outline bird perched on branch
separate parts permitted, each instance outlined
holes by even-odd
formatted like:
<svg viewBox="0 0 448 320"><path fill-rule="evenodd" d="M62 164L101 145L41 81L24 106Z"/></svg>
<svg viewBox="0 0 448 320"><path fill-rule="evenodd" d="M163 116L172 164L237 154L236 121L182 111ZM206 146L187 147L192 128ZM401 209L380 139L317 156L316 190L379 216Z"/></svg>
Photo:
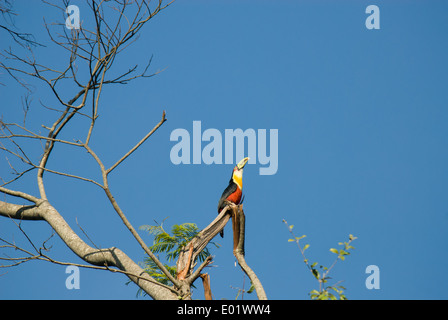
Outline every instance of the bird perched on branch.
<svg viewBox="0 0 448 320"><path fill-rule="evenodd" d="M218 204L218 214L224 209L228 201L237 205L241 203L242 194L243 182L242 184L243 169L250 158L246 157L239 162L234 168L232 174L229 184L222 194ZM220 234L222 238L225 231L221 230Z"/></svg>

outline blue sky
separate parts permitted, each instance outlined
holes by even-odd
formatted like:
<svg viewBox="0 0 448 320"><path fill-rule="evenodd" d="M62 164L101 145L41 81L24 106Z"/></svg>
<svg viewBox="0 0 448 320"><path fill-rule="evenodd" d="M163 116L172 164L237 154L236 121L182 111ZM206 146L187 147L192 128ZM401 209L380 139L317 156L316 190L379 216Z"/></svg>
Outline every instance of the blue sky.
<svg viewBox="0 0 448 320"><path fill-rule="evenodd" d="M309 243L308 259L329 266L335 257L329 250L352 234L358 237L353 254L335 267L331 276L335 281L343 280L348 299L447 299L446 280L441 274L448 261L446 248L448 220L448 93L446 79L448 72L447 3L443 1L352 1L248 1L177 1L144 27L140 39L129 48L115 66L118 73L138 63L143 66L153 54L152 71L166 69L155 77L107 89L103 93L99 120L92 139L92 148L110 165L123 155L160 120L162 111L166 110L168 121L130 158L116 169L111 178L111 189L133 225L137 227L165 219L167 230L174 224L193 222L203 229L214 218L219 197L227 184L233 164L174 165L170 159L170 150L176 143L169 140L172 130L183 128L192 133L193 121L201 121L202 129L216 128L224 135L225 129L278 129L278 172L273 175L259 175L259 162L247 165L244 171L246 230L246 260L257 274L271 299L309 299L308 293L318 285L306 268L281 219L293 224L296 235L307 235L303 243ZM106 272L81 269L80 290L67 290L65 267L42 262L29 262L16 268L0 271L0 299L135 299L137 287L125 284L126 277ZM143 261L144 253L114 212L101 190L92 185L48 174L46 178L49 199L76 232L87 241L77 223L99 247L118 246L136 261ZM215 299L233 299L236 295L235 287L243 287L243 274L235 265L232 249L231 228L227 226L225 239L216 239L223 246L212 250L216 267L208 269ZM38 2L15 1L16 24L21 31L33 33L37 40L48 43L42 17L57 18L54 10ZM100 177L96 165L83 151L63 146L56 149L48 167L95 178ZM2 98L1 114L4 121L21 121L23 117L21 103L22 88L2 73L0 90ZM37 85L27 122L38 131L42 122L49 123L56 116L40 106L39 101L54 103L49 92ZM39 243L52 233L44 222L23 222L22 227ZM60 261L82 262L54 236L50 255ZM50 47L36 49L36 57L61 66L68 57ZM25 240L11 221L0 219L0 236L25 244ZM365 8L372 3L380 8L380 30L367 30ZM365 285L368 265L377 265L380 270L380 290L368 290ZM9 187L37 195L34 175ZM38 158L40 144L31 144L26 146ZM0 168L3 176L10 169L2 156ZM75 127L70 127L64 137L77 138ZM202 287L200 283L192 298L202 299ZM11 39L1 34L2 49L9 45ZM150 245L153 238L142 232L143 237ZM82 18L84 2L72 1L80 6Z"/></svg>

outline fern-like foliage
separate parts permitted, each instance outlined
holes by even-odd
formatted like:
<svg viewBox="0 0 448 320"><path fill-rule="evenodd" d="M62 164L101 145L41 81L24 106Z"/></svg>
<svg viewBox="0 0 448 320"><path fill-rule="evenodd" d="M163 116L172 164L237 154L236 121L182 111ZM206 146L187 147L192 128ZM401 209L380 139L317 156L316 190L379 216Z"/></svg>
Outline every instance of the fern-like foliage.
<svg viewBox="0 0 448 320"><path fill-rule="evenodd" d="M144 225L139 228L142 230L148 231L148 233L154 236L154 243L150 248L153 253L165 253L168 262L174 261L179 255L181 250L185 246L199 233L199 229L195 223L186 223L179 225L173 225L171 231L172 235L165 231L163 227L163 221L161 224L153 225ZM206 247L198 256L198 260L201 262L205 260L210 254L209 249ZM216 247L220 245L214 242L209 242Z"/></svg>
<svg viewBox="0 0 448 320"><path fill-rule="evenodd" d="M181 251L200 231L195 223L186 223L178 225L176 224L171 227L171 234L166 231L163 226L163 222L155 225L143 225L138 229L146 231L151 235L154 236L153 245L149 247L152 252L155 253L160 261L167 261L163 264L171 274L175 277L177 272L177 269L175 264L171 266L166 263L170 263L175 262ZM149 275L159 282L166 285L173 285L166 276L157 266L151 258L146 257L140 265ZM197 257L200 262L204 261L211 254L207 246ZM221 246L217 243L212 242L208 243L218 248ZM136 295L140 295L144 293L140 288ZM161 260L160 255L163 255Z"/></svg>

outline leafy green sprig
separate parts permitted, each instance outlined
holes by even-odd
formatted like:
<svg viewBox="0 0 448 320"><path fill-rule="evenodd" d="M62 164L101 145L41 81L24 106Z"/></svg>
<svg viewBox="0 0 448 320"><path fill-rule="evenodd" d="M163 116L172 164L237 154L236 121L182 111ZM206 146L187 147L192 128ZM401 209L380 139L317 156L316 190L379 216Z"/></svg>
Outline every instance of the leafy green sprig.
<svg viewBox="0 0 448 320"><path fill-rule="evenodd" d="M358 237L354 237L351 233L349 236L349 241L345 242L340 242L337 244L343 247L341 249L331 248L329 251L337 255L333 263L328 267L321 265L317 268L318 262L310 263L308 258L306 257L305 252L310 246L309 244L301 245L300 240L306 238L306 234L298 237L293 232L294 225L288 225L287 221L283 220L289 231L292 234L293 238L288 239L288 242L295 242L297 245L304 260L303 260L305 264L319 284L319 289L310 291L310 297L314 300L345 300L347 299L344 293L345 287L339 284L343 281L339 281L329 286L327 281L331 279L329 274L339 260L344 261L347 256L350 255L350 250L356 249L350 244Z"/></svg>

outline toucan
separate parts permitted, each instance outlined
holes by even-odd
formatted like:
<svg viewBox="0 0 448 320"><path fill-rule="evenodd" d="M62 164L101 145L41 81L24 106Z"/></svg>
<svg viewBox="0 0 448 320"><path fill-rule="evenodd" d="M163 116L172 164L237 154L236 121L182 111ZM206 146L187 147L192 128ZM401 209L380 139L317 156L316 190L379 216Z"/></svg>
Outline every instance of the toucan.
<svg viewBox="0 0 448 320"><path fill-rule="evenodd" d="M230 202L236 204L236 205L240 204L242 198L242 194L243 182L242 184L243 169L250 158L246 157L239 162L234 168L232 174L229 184L222 194L222 195L218 203L218 214L224 209L227 204L226 202ZM225 231L221 230L220 234L222 238Z"/></svg>

